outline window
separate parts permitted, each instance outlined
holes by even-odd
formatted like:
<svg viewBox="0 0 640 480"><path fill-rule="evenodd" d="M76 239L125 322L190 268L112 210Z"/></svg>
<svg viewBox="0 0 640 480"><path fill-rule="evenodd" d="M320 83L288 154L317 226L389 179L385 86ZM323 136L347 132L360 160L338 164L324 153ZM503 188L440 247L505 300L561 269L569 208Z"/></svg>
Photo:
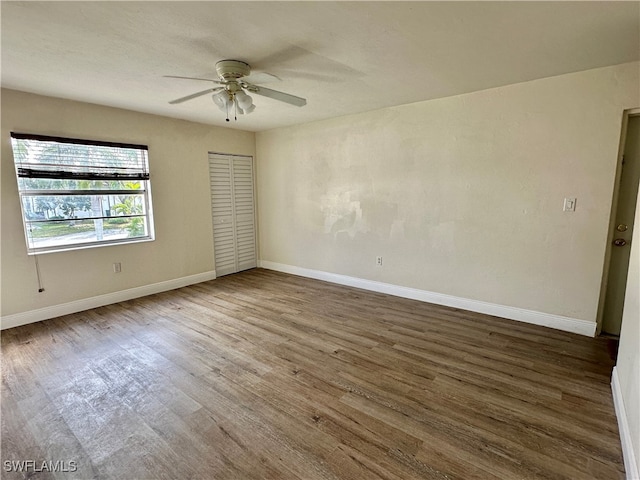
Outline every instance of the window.
<svg viewBox="0 0 640 480"><path fill-rule="evenodd" d="M153 240L153 229L147 146L72 139L17 133L11 132L11 138L28 253L32 254L97 246Z"/></svg>

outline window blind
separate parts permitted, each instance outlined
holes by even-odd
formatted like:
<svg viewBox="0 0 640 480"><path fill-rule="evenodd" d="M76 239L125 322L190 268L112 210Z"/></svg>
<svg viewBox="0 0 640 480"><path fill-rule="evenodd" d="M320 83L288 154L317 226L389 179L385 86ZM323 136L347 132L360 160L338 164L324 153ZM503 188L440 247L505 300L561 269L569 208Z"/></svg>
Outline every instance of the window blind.
<svg viewBox="0 0 640 480"><path fill-rule="evenodd" d="M10 132L11 136L15 140L14 157L18 177L27 178L94 180L149 180L149 173L147 155L148 146L142 145L82 140L77 139Z"/></svg>

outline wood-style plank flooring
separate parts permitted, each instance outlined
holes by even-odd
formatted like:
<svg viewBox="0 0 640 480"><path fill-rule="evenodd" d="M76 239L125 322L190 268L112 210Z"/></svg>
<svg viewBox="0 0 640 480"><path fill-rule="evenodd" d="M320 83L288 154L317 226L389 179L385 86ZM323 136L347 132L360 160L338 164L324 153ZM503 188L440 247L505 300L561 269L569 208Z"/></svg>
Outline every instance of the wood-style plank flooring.
<svg viewBox="0 0 640 480"><path fill-rule="evenodd" d="M2 478L26 478L28 474L6 472L6 461L76 462L76 472L58 473L43 471L28 478L222 479L394 479L623 479L624 471L609 382L613 364L606 341L265 270L256 269L193 286L9 330L2 332Z"/></svg>

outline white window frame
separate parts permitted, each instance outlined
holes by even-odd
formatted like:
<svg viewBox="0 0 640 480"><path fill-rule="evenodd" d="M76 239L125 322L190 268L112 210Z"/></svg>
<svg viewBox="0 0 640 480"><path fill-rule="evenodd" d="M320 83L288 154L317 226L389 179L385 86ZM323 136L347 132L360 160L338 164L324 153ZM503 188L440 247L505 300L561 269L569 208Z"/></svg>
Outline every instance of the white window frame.
<svg viewBox="0 0 640 480"><path fill-rule="evenodd" d="M147 145L109 142L11 132L11 141L14 152L14 160L27 252L31 255L115 245L153 241L155 237L152 208L150 177ZM121 238L107 238L77 242L59 242L55 245L37 246L29 233L34 224L50 224L54 222L67 222L71 220L31 219L25 209L25 197L40 197L66 196L109 197L142 197L142 212L118 215L106 215L102 209L101 214L78 219L84 221L106 221L118 218L144 218L144 233L133 237ZM16 151L22 141L24 146L29 145L33 148L72 144L98 148L105 147L116 153L135 153L136 162L127 162L124 154L109 166L103 162L88 159L85 165L77 161L72 164L64 161L34 163L22 158ZM139 189L106 188L96 189L28 189L22 185L21 178L34 178L54 180L108 180L133 181L140 185Z"/></svg>

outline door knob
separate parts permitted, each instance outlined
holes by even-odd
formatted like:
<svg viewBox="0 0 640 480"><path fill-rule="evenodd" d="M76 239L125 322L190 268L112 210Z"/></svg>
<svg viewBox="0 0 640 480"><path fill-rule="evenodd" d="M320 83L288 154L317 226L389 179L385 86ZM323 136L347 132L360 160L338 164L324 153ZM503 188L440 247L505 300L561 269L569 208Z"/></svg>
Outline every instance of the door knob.
<svg viewBox="0 0 640 480"><path fill-rule="evenodd" d="M627 244L626 240L622 239L623 238L618 238L613 241L613 244L616 246L624 246Z"/></svg>

